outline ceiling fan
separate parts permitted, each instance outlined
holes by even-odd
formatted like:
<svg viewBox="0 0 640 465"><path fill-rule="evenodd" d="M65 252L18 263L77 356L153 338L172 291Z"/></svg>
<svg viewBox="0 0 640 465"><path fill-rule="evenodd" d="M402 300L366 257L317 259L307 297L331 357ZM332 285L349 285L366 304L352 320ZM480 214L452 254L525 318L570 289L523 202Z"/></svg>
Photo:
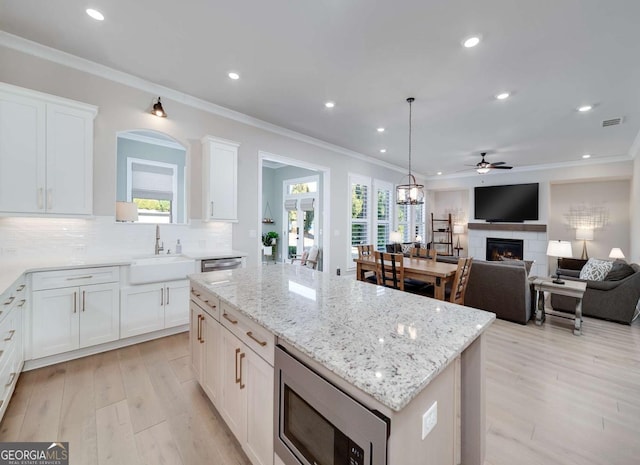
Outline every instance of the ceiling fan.
<svg viewBox="0 0 640 465"><path fill-rule="evenodd" d="M484 174L488 173L491 169L512 169L512 166L506 166L505 163L501 161L499 162L490 163L485 160L486 152L481 153L482 160L474 165L466 165L469 166L474 166L476 170L480 174Z"/></svg>

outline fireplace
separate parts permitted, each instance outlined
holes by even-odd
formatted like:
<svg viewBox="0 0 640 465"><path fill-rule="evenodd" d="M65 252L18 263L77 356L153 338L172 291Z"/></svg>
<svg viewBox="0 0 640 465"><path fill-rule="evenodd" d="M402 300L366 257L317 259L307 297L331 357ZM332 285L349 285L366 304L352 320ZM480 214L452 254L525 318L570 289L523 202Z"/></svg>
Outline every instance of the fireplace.
<svg viewBox="0 0 640 465"><path fill-rule="evenodd" d="M486 261L497 261L503 259L516 259L523 260L523 239L492 238L486 238Z"/></svg>

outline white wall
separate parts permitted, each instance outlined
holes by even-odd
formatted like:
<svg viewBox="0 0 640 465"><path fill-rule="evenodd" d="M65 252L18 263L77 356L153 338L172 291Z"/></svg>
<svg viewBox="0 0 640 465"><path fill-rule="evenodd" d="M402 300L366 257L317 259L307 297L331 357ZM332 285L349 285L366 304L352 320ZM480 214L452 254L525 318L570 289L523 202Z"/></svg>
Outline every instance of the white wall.
<svg viewBox="0 0 640 465"><path fill-rule="evenodd" d="M636 153L635 156L633 166L633 178L631 186L631 200L630 205L631 227L631 240L629 260L636 263L640 263L640 153Z"/></svg>
<svg viewBox="0 0 640 465"><path fill-rule="evenodd" d="M331 267L347 269L349 245L348 217L350 209L345 199L349 199L348 172L356 173L395 183L402 179L403 170L397 171L312 144L189 106L162 96L163 105L168 114L166 119L156 117L148 113L157 94L144 91L18 51L0 46L0 81L96 105L99 109L94 128L94 214L100 217L114 217L116 189L116 133L126 130L146 128L160 131L172 136L186 146L189 178L189 218L200 219L202 210L201 149L200 139L206 134L240 142L238 164L239 182L238 203L239 221L231 226L215 226L220 245L225 247L232 243L233 248L248 252L248 265L259 263L261 258L257 246L260 235L259 222L263 214L258 203L258 152L263 151L313 164L320 163L331 170L331 189L329 207L331 214L331 230L324 233L330 235ZM133 236L140 235L140 244L147 244L149 233L144 227L134 230ZM203 235L196 243L207 242L209 237L196 226L191 226L196 236ZM3 223L0 223L0 241L3 240ZM49 239L44 235L38 239L45 244ZM229 240L224 234L232 236Z"/></svg>
<svg viewBox="0 0 640 465"><path fill-rule="evenodd" d="M579 207L583 205L598 205L603 207L608 211L609 221L604 229L594 231L594 241L587 241L587 249L589 257L600 258L607 258L612 248L617 247L621 248L626 257L630 258L630 180L584 182L551 184L551 198L552 206L548 223L549 238L555 240L565 240L572 241L573 257L581 257L583 242L575 239L575 230L569 227L565 214L569 212L570 207Z"/></svg>

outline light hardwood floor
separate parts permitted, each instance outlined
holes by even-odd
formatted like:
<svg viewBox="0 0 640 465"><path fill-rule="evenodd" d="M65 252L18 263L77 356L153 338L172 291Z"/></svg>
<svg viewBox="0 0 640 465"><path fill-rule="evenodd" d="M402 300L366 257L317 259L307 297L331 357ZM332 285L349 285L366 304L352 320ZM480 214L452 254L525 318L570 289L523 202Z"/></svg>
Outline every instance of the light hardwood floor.
<svg viewBox="0 0 640 465"><path fill-rule="evenodd" d="M586 318L581 337L574 336L567 321L549 318L543 327L537 327L531 322L525 326L497 320L487 333L487 465L631 465L640 463L640 322L627 326ZM50 441L57 439L70 442L71 464L118 464L249 465L248 460L194 379L188 353L188 335L185 333L22 374L0 429L0 441Z"/></svg>

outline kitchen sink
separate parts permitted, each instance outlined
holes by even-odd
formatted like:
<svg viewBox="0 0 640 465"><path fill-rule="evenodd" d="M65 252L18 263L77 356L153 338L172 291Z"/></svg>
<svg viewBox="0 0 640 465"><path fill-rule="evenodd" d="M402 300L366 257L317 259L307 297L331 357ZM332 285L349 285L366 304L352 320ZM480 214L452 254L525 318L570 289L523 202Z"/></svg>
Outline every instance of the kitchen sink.
<svg viewBox="0 0 640 465"><path fill-rule="evenodd" d="M164 255L162 256L154 256L134 259L130 266L129 281L132 284L139 284L174 280L186 279L187 275L195 272L195 260L179 255Z"/></svg>

